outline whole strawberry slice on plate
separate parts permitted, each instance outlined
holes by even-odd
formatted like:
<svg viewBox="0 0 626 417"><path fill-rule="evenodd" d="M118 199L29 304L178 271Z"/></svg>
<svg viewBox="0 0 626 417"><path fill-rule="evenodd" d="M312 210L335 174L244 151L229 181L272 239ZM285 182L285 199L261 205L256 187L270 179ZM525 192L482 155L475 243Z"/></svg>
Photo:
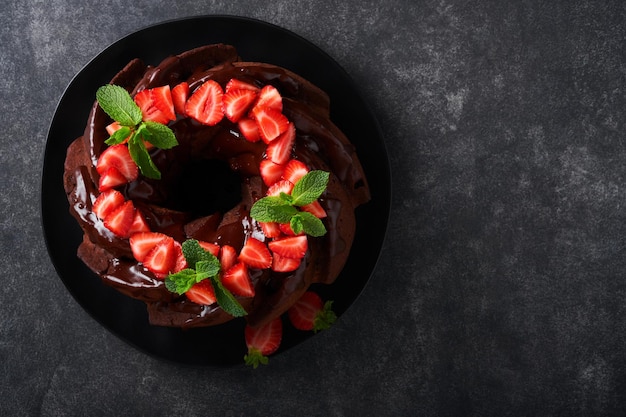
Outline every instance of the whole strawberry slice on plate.
<svg viewBox="0 0 626 417"><path fill-rule="evenodd" d="M248 352L244 357L245 364L253 366L256 370L259 364L268 364L268 356L275 352L279 347L282 340L283 327L281 318L278 317L264 325L259 327L253 327L246 325L244 332L246 344Z"/></svg>
<svg viewBox="0 0 626 417"><path fill-rule="evenodd" d="M211 126L215 125L223 119L224 114L222 106L223 98L223 93L222 88L215 80L208 80L195 90L185 104L185 114L203 124Z"/></svg>
<svg viewBox="0 0 626 417"><path fill-rule="evenodd" d="M310 291L306 291L301 297L288 311L288 316L294 327L300 330L312 330L315 332L327 329L336 321L336 315L332 310L332 301L327 301L325 304L316 292Z"/></svg>

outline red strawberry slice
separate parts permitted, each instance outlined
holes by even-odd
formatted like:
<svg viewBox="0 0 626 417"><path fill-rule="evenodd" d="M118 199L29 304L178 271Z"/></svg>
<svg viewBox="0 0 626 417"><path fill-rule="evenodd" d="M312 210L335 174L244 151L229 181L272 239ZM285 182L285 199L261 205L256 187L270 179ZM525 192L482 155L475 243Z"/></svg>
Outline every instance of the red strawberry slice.
<svg viewBox="0 0 626 417"><path fill-rule="evenodd" d="M243 357L246 364L257 368L259 364L267 364L268 360L267 356L272 354L279 348L282 338L282 321L279 317L262 326L258 327L253 327L246 325L244 332L246 344L249 352Z"/></svg>
<svg viewBox="0 0 626 417"><path fill-rule="evenodd" d="M269 187L276 182L281 179L284 171L284 166L277 164L273 162L268 159L263 159L260 163L259 168L261 176L265 185Z"/></svg>
<svg viewBox="0 0 626 417"><path fill-rule="evenodd" d="M301 259L297 259L285 257L279 255L275 253L273 256L273 261L271 269L276 272L290 272L294 271L298 269L301 263Z"/></svg>
<svg viewBox="0 0 626 417"><path fill-rule="evenodd" d="M273 238L280 237L282 234L278 223L274 222L259 222L259 226L260 225L264 235L267 238Z"/></svg>
<svg viewBox="0 0 626 417"><path fill-rule="evenodd" d="M255 238L249 237L238 257L239 261L243 262L251 268L266 269L270 267L272 262L272 257L270 252L265 244Z"/></svg>
<svg viewBox="0 0 626 417"><path fill-rule="evenodd" d="M195 90L185 105L185 113L190 117L205 125L213 126L220 122L223 118L224 114L222 108L223 92L221 87L215 80L208 80Z"/></svg>
<svg viewBox="0 0 626 417"><path fill-rule="evenodd" d="M234 247L227 245L223 245L220 250L219 257L220 262L222 271L225 271L229 269L237 263L237 253Z"/></svg>
<svg viewBox="0 0 626 417"><path fill-rule="evenodd" d="M170 237L167 237L160 241L147 253L142 262L145 268L154 273L157 278L163 279L171 272L175 269L177 261L177 252L175 249L175 243L174 239Z"/></svg>
<svg viewBox="0 0 626 417"><path fill-rule="evenodd" d="M274 86L270 85L266 85L259 92L257 101L254 106L254 108L270 108L282 113L283 106L282 102L282 98L278 90Z"/></svg>
<svg viewBox="0 0 626 417"><path fill-rule="evenodd" d="M113 167L109 167L100 177L99 181L98 190L101 192L108 190L127 183L127 180L124 176L117 168Z"/></svg>
<svg viewBox="0 0 626 417"><path fill-rule="evenodd" d="M152 89L146 89L139 92L135 95L134 100L142 112L142 119L145 121L153 121L159 123L166 124L171 120L175 120L173 104L169 86L165 86Z"/></svg>
<svg viewBox="0 0 626 417"><path fill-rule="evenodd" d="M103 219L110 213L125 202L125 198L120 192L116 190L111 189L101 193L96 199L93 205L92 210L97 217Z"/></svg>
<svg viewBox="0 0 626 417"><path fill-rule="evenodd" d="M137 209L135 209L135 215L132 223L128 233L131 237L134 233L145 232L150 232L150 229L142 213Z"/></svg>
<svg viewBox="0 0 626 417"><path fill-rule="evenodd" d="M232 89L223 95L223 110L224 114L231 122L236 123L247 113L250 107L254 102L256 98L256 94L254 91L247 89Z"/></svg>
<svg viewBox="0 0 626 417"><path fill-rule="evenodd" d="M161 233L155 232L139 232L131 235L129 241L130 247L134 257L138 262L142 262L147 254L161 241L168 237L167 235Z"/></svg>
<svg viewBox="0 0 626 417"><path fill-rule="evenodd" d="M173 270L171 272L175 273L187 268L188 268L188 265L186 259L182 250L182 246L178 241L174 241L175 262Z"/></svg>
<svg viewBox="0 0 626 417"><path fill-rule="evenodd" d="M176 120L175 110L172 97L171 90L169 85L164 85L164 86L153 88L150 90L154 104L167 118L169 120L167 121Z"/></svg>
<svg viewBox="0 0 626 417"><path fill-rule="evenodd" d="M257 93L261 90L257 87L249 83L234 78L230 80L229 81L225 87L225 92L227 93L235 89L241 89L250 90L256 93Z"/></svg>
<svg viewBox="0 0 626 417"><path fill-rule="evenodd" d="M287 130L278 137L277 139L270 142L266 149L266 155L268 159L277 164L282 165L287 163L290 159L294 147L296 136L296 131L293 123L289 123Z"/></svg>
<svg viewBox="0 0 626 417"><path fill-rule="evenodd" d="M298 234L295 233L292 229L289 223L281 223L280 225L279 223L279 228L284 235L287 236L294 236L305 235L304 231L303 231Z"/></svg>
<svg viewBox="0 0 626 417"><path fill-rule="evenodd" d="M209 279L205 279L193 285L185 294L188 299L193 302L200 305L210 305L216 303L216 298L214 290L212 285Z"/></svg>
<svg viewBox="0 0 626 417"><path fill-rule="evenodd" d="M296 159L292 159L286 164L283 176L283 179L286 179L294 184L305 175L309 172L307 166L302 162Z"/></svg>
<svg viewBox="0 0 626 417"><path fill-rule="evenodd" d="M101 154L97 162L96 167L97 172L102 175L111 167L116 168L126 179L128 183L137 179L139 173L138 168L131 156L126 145L124 144L118 144L109 147Z"/></svg>
<svg viewBox="0 0 626 417"><path fill-rule="evenodd" d="M181 82L175 86L171 91L172 99L174 107L175 113L182 115L186 114L185 113L185 105L189 96L190 89L188 82Z"/></svg>
<svg viewBox="0 0 626 417"><path fill-rule="evenodd" d="M282 193L290 194L293 189L294 184L289 181L285 180L280 180L269 187L266 193L267 196L278 196Z"/></svg>
<svg viewBox="0 0 626 417"><path fill-rule="evenodd" d="M133 223L135 215L135 211L133 203L130 200L125 202L110 213L104 218L104 226L120 238L128 238L130 229Z"/></svg>
<svg viewBox="0 0 626 417"><path fill-rule="evenodd" d="M315 332L329 328L336 320L336 314L331 310L332 302L323 303L320 297L315 293L311 291L307 291L301 297L288 311L288 316L294 327L300 330L312 330Z"/></svg>
<svg viewBox="0 0 626 417"><path fill-rule="evenodd" d="M199 245L205 250L217 257L219 253L220 249L220 246L216 244L202 241L198 241Z"/></svg>
<svg viewBox="0 0 626 417"><path fill-rule="evenodd" d="M289 125L289 120L279 111L271 108L263 107L255 107L253 110L253 117L256 121L261 139L266 143L269 143L279 137L282 133L286 131Z"/></svg>
<svg viewBox="0 0 626 417"><path fill-rule="evenodd" d="M308 240L306 234L297 236L275 239L268 244L270 250L274 253L284 257L296 259L300 259L304 257L308 248Z"/></svg>
<svg viewBox="0 0 626 417"><path fill-rule="evenodd" d="M315 201L307 205L300 207L302 210L308 212L321 219L327 217L327 214L324 208L323 208L318 200L315 200Z"/></svg>
<svg viewBox="0 0 626 417"><path fill-rule="evenodd" d="M226 289L228 289L232 294L244 297L254 297L255 291L249 276L248 269L245 263L239 262L227 270L222 277L222 283Z"/></svg>
<svg viewBox="0 0 626 417"><path fill-rule="evenodd" d="M250 142L256 142L261 139L256 121L252 119L244 117L238 121L238 127L244 138Z"/></svg>

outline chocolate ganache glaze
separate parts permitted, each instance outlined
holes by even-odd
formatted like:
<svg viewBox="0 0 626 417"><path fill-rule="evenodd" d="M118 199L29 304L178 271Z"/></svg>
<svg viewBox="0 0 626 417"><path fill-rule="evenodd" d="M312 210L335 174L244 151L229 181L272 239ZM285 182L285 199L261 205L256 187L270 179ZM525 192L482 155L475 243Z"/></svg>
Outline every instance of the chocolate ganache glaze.
<svg viewBox="0 0 626 417"><path fill-rule="evenodd" d="M354 209L370 199L368 184L353 146L345 136L329 119L329 98L323 91L289 70L268 64L241 61L233 46L217 44L204 46L165 59L157 66L149 66L137 59L130 62L111 81L133 95L142 90L164 85L174 86L185 80L189 83L191 92L208 79L216 80L222 87L233 77L259 87L270 84L279 90L283 99L283 112L296 127L296 141L293 157L303 162L311 169L331 172L327 189L319 200L328 215L324 220L327 232L323 237L310 238L307 252L298 269L289 273L250 269L250 277L255 289L254 297L238 299L248 313L246 319L251 326L259 326L283 313L314 283L330 284L335 280L346 262L352 243L356 226ZM250 236L265 240L262 230L249 214L252 204L266 194L267 188L260 176L259 167L266 146L262 141L253 143L243 139L236 126L225 118L215 126L205 126L190 118L179 118L169 124L180 145L168 150L153 149L150 156L163 175L161 180L153 180L142 176L118 190L143 213L150 230L163 233L182 243L185 239L195 239L223 245L229 244L239 251ZM77 252L79 258L107 284L127 295L147 303L150 322L155 325L189 327L218 325L234 318L216 305L202 306L166 289L164 283L134 259L127 239L117 238L91 210L98 195L99 175L95 168L99 156L107 146L104 142L108 137L105 127L113 121L94 103L84 133L69 146L65 163L64 184L71 211L85 234Z"/></svg>

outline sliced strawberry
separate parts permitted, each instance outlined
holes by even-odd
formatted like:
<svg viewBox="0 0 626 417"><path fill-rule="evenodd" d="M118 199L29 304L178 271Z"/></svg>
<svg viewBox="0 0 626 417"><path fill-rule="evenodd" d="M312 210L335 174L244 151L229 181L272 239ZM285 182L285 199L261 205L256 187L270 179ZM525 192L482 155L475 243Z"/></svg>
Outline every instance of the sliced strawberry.
<svg viewBox="0 0 626 417"><path fill-rule="evenodd" d="M101 193L96 199L93 205L92 210L97 217L103 219L110 213L125 202L125 198L118 190L111 189Z"/></svg>
<svg viewBox="0 0 626 417"><path fill-rule="evenodd" d="M257 368L259 364L267 364L268 360L267 356L272 354L279 348L282 338L282 321L279 317L262 326L258 327L253 327L246 325L244 332L246 344L249 352L243 357L246 364Z"/></svg>
<svg viewBox="0 0 626 417"><path fill-rule="evenodd" d="M202 241L198 241L199 245L205 250L217 257L219 253L220 249L220 246L216 244Z"/></svg>
<svg viewBox="0 0 626 417"><path fill-rule="evenodd" d="M169 85L164 85L156 88L152 88L151 91L152 98L156 107L167 117L169 121L176 120L175 110L172 97L171 90Z"/></svg>
<svg viewBox="0 0 626 417"><path fill-rule="evenodd" d="M245 297L254 297L255 291L249 276L248 269L245 263L239 262L224 272L222 279L222 283L226 289L227 289L234 295Z"/></svg>
<svg viewBox="0 0 626 417"><path fill-rule="evenodd" d="M188 299L193 302L200 305L210 305L216 303L216 298L215 294L214 289L209 279L205 279L193 285L185 294Z"/></svg>
<svg viewBox="0 0 626 417"><path fill-rule="evenodd" d="M139 232L131 235L129 241L130 247L134 257L138 262L142 262L147 254L161 241L168 237L168 236L162 233L154 232Z"/></svg>
<svg viewBox="0 0 626 417"><path fill-rule="evenodd" d="M186 259L182 250L182 245L178 241L174 241L174 245L175 261L173 270L170 272L175 273L188 268L188 265Z"/></svg>
<svg viewBox="0 0 626 417"><path fill-rule="evenodd" d="M277 164L282 165L287 163L290 159L294 147L296 136L296 131L293 123L289 123L287 130L280 135L277 139L270 142L266 149L266 155L268 159Z"/></svg>
<svg viewBox="0 0 626 417"><path fill-rule="evenodd" d="M122 127L120 123L116 121L114 121L114 122L106 126L106 130L109 135L112 135L118 130Z"/></svg>
<svg viewBox="0 0 626 417"><path fill-rule="evenodd" d="M190 89L188 82L181 82L172 88L171 92L175 113L182 115L186 114L185 113L185 105L189 96Z"/></svg>
<svg viewBox="0 0 626 417"><path fill-rule="evenodd" d="M270 267L272 262L272 257L270 252L265 244L255 238L249 237L239 255L238 259L246 264L251 268L266 269Z"/></svg>
<svg viewBox="0 0 626 417"><path fill-rule="evenodd" d="M134 218L128 233L131 237L134 233L145 232L150 232L150 229L142 213L137 209L135 209L135 213Z"/></svg>
<svg viewBox="0 0 626 417"><path fill-rule="evenodd" d="M97 172L102 175L106 172L108 168L112 167L116 168L126 179L128 183L137 179L139 173L138 168L129 153L128 148L125 144L118 144L109 147L103 151L97 162L96 167Z"/></svg>
<svg viewBox="0 0 626 417"><path fill-rule="evenodd" d="M306 165L302 162L296 159L292 159L285 165L285 169L283 174L283 178L295 184L296 184L298 180L308 173L309 171Z"/></svg>
<svg viewBox="0 0 626 417"><path fill-rule="evenodd" d="M293 189L294 184L289 181L285 180L281 180L276 182L271 186L268 189L266 193L267 196L278 196L282 193L290 194Z"/></svg>
<svg viewBox="0 0 626 417"><path fill-rule="evenodd" d="M332 302L323 303L320 297L315 293L311 291L307 291L301 297L288 311L288 316L294 327L300 330L312 330L316 332L322 330L329 328L336 320L336 314L331 310Z"/></svg>
<svg viewBox="0 0 626 417"><path fill-rule="evenodd" d="M261 89L249 83L234 78L230 80L229 81L225 87L225 92L227 93L235 89L244 89L253 91L257 94L260 90Z"/></svg>
<svg viewBox="0 0 626 417"><path fill-rule="evenodd" d="M326 212L318 200L315 200L315 201L307 205L300 207L302 210L308 212L321 219L327 217L327 213Z"/></svg>
<svg viewBox="0 0 626 417"><path fill-rule="evenodd" d="M220 250L219 257L220 262L222 271L225 271L229 269L237 263L237 253L234 247L227 245L223 245Z"/></svg>
<svg viewBox="0 0 626 417"><path fill-rule="evenodd" d="M130 229L134 221L135 211L133 203L130 200L125 202L110 213L104 218L104 226L120 238L128 238Z"/></svg>
<svg viewBox="0 0 626 417"><path fill-rule="evenodd" d="M278 223L274 222L259 222L259 226L260 225L264 235L267 238L273 238L280 237L282 234Z"/></svg>
<svg viewBox="0 0 626 417"><path fill-rule="evenodd" d="M159 123L166 124L171 120L176 119L171 117L173 113L173 104L171 98L171 93L168 85L167 92L161 91L155 92L154 89L146 89L139 92L135 95L134 100L142 112L142 119L145 121L153 121ZM166 102L172 103L172 112L166 108L170 105ZM169 93L169 100L165 97Z"/></svg>
<svg viewBox="0 0 626 417"><path fill-rule="evenodd" d="M280 231L286 236L296 236L303 235L306 234L302 231L301 233L297 234L293 231L289 223L280 223L279 226Z"/></svg>
<svg viewBox="0 0 626 417"><path fill-rule="evenodd" d="M215 80L208 80L195 90L185 105L185 113L190 117L204 124L211 126L215 125L223 119L224 114L222 108L223 91L220 85Z"/></svg>
<svg viewBox="0 0 626 417"><path fill-rule="evenodd" d="M147 253L142 262L147 269L154 273L157 278L163 279L176 268L177 252L175 248L174 238L168 237L160 241Z"/></svg>
<svg viewBox="0 0 626 417"><path fill-rule="evenodd" d="M285 257L281 256L277 254L273 254L273 261L271 269L276 272L290 272L294 271L298 269L301 263L301 259L297 259Z"/></svg>
<svg viewBox="0 0 626 417"><path fill-rule="evenodd" d="M244 138L250 142L256 142L261 139L256 121L252 119L244 117L238 121L238 127Z"/></svg>
<svg viewBox="0 0 626 417"><path fill-rule="evenodd" d="M98 190L101 192L114 188L127 183L127 180L122 173L120 173L118 169L114 167L109 167L100 177L99 181Z"/></svg>
<svg viewBox="0 0 626 417"><path fill-rule="evenodd" d="M262 178L265 185L269 187L270 186L282 178L284 167L273 162L268 159L263 159L260 163L259 168L260 174Z"/></svg>
<svg viewBox="0 0 626 417"><path fill-rule="evenodd" d="M308 239L306 235L299 235L297 236L289 237L271 240L268 245L272 253L288 258L299 259L303 258L308 248Z"/></svg>
<svg viewBox="0 0 626 417"><path fill-rule="evenodd" d="M282 113L283 106L282 102L282 98L278 90L274 86L270 85L266 85L259 92L257 101L254 106L254 108L270 108Z"/></svg>
<svg viewBox="0 0 626 417"><path fill-rule="evenodd" d="M269 143L279 137L282 133L286 131L289 125L289 120L279 111L271 108L263 107L257 108L256 106L253 110L253 118L256 120L260 136L265 143Z"/></svg>
<svg viewBox="0 0 626 417"><path fill-rule="evenodd" d="M254 102L256 98L256 94L254 91L247 89L231 89L230 91L223 95L223 110L224 114L231 122L236 123L247 113L250 107Z"/></svg>

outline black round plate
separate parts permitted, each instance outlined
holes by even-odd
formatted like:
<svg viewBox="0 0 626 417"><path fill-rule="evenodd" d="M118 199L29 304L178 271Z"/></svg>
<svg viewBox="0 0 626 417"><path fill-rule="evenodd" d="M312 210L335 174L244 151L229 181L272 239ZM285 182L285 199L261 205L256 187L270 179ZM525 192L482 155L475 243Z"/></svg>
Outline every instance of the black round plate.
<svg viewBox="0 0 626 417"><path fill-rule="evenodd" d="M150 355L180 363L194 365L228 365L240 363L246 351L243 334L243 320L234 320L225 325L207 328L186 330L149 325L144 303L124 296L106 285L77 258L76 251L83 234L70 213L62 181L66 150L70 143L82 133L98 87L107 83L132 58L141 58L146 63L155 65L168 56L205 44L225 43L234 45L243 60L265 62L285 67L303 76L327 92L331 99L331 117L355 145L371 187L372 201L357 209L357 235L345 268L334 285L317 287L324 298L334 300L334 309L338 317L354 302L366 284L376 264L386 231L390 207L390 171L384 142L374 116L360 96L357 88L344 70L330 57L317 47L294 33L267 23L245 18L225 16L205 16L165 22L133 33L112 44L85 66L71 82L61 99L52 121L47 140L42 178L42 219L46 242L51 259L64 284L82 307L108 330ZM283 341L279 353L309 338L314 333L295 330L286 323Z"/></svg>

